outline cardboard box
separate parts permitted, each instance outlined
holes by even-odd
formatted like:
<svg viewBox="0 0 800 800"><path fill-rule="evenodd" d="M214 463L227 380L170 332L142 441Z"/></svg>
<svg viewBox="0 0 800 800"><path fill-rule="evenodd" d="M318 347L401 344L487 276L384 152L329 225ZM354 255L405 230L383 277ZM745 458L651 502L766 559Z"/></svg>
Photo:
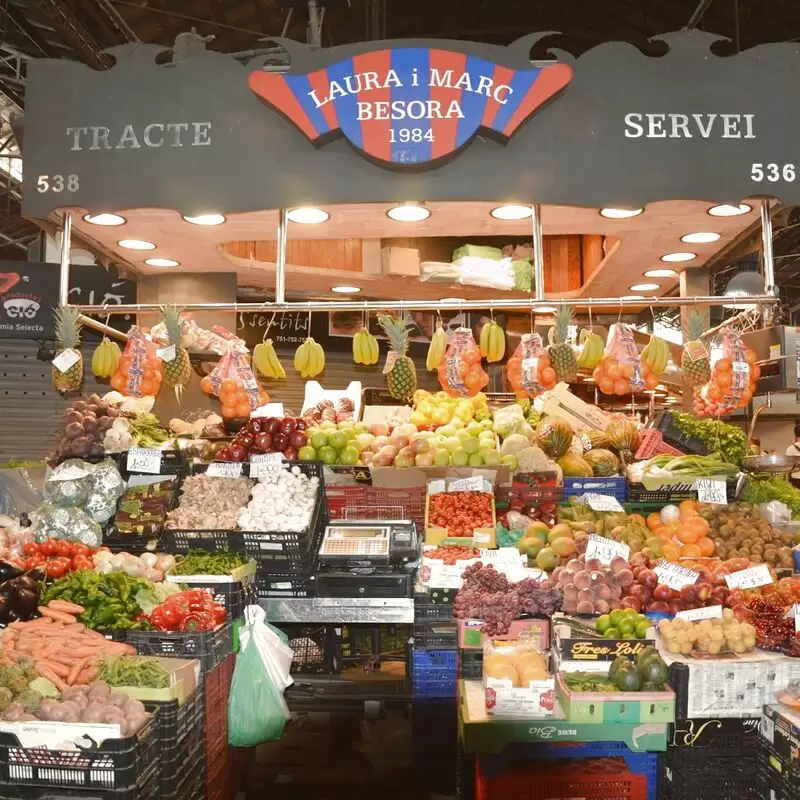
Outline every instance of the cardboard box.
<svg viewBox="0 0 800 800"><path fill-rule="evenodd" d="M165 702L177 699L180 706L190 697L197 687L200 681L200 661L196 659L181 659L146 656L163 666L170 676L170 685L166 688L158 689L128 686L121 686L113 687L114 691L121 692L142 701Z"/></svg>
<svg viewBox="0 0 800 800"><path fill-rule="evenodd" d="M594 671L590 665L597 664L599 669L606 670L617 656L625 656L633 658L649 646L655 646L654 638L630 640L581 637L571 637L569 625L559 624L556 616L553 620L553 649L562 670L570 671L585 670ZM654 634L655 630L649 629Z"/></svg>
<svg viewBox="0 0 800 800"><path fill-rule="evenodd" d="M585 402L574 395L569 389L568 384L560 383L544 394L544 413L561 417L567 420L576 431L586 427L604 431L611 421L609 415L598 408Z"/></svg>
<svg viewBox="0 0 800 800"><path fill-rule="evenodd" d="M800 771L800 715L783 706L775 705L765 705L760 723L759 732L763 745L770 755L775 756L780 762L784 772L795 774Z"/></svg>
<svg viewBox="0 0 800 800"><path fill-rule="evenodd" d="M458 478L452 479L446 478L429 481L426 497L425 516L425 530L424 541L426 545L440 546L446 542L454 545L458 544L471 545L480 549L492 549L497 547L496 532L496 508L492 502L492 527L478 527L473 530L471 542L463 538L455 539L450 536L447 528L435 526L429 523L430 515L430 508L433 495L453 491L460 491L458 484L462 479ZM471 476L477 479L478 483L482 483L482 487L473 490L488 494L493 492L494 487L493 482L483 476Z"/></svg>
<svg viewBox="0 0 800 800"><path fill-rule="evenodd" d="M548 619L531 618L512 621L509 631L506 635L492 637L493 640L504 641L524 638L531 640L539 651L546 651L550 645L550 623ZM488 637L482 632L483 620L458 620L458 643L460 648L467 649L482 649L484 643Z"/></svg>
<svg viewBox="0 0 800 800"><path fill-rule="evenodd" d="M391 246L381 248L381 261L383 274L419 277L420 273L420 263L419 250L414 248L407 248Z"/></svg>

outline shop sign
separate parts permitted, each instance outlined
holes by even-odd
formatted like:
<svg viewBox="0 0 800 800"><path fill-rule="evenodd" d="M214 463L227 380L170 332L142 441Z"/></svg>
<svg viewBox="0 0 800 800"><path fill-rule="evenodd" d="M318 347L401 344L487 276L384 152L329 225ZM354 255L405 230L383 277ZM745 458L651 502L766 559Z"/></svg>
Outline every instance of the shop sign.
<svg viewBox="0 0 800 800"><path fill-rule="evenodd" d="M357 151L381 163L407 167L433 164L466 146L481 130L505 143L526 120L570 82L573 70L564 64L515 70L484 59L449 50L408 47L363 53L307 74L278 74L257 69L249 75L250 89L294 124L314 145L321 145L341 134Z"/></svg>

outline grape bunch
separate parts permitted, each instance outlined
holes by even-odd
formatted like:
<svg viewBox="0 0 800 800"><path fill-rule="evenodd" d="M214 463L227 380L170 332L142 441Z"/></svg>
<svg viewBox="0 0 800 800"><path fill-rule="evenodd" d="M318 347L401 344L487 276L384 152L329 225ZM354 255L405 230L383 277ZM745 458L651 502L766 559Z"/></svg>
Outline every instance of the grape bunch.
<svg viewBox="0 0 800 800"><path fill-rule="evenodd" d="M489 636L503 635L509 631L512 622L523 614L549 617L561 607L562 596L560 591L552 587L549 582L537 582L531 579L526 579L516 584L511 584L506 577L491 565L476 563L464 570L462 587L457 594L454 603L454 616L463 619L480 619L484 621L483 630Z"/></svg>

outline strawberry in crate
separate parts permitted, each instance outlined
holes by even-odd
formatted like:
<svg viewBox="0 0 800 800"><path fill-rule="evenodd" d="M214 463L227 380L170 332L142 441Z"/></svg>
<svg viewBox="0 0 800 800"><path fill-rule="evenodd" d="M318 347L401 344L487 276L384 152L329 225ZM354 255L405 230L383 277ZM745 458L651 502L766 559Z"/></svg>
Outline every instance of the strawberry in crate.
<svg viewBox="0 0 800 800"><path fill-rule="evenodd" d="M223 604L215 602L211 593L204 589L193 589L180 592L170 596L166 601L155 607L149 615L148 620L155 630L162 631L200 632L212 630L226 622L226 610Z"/></svg>

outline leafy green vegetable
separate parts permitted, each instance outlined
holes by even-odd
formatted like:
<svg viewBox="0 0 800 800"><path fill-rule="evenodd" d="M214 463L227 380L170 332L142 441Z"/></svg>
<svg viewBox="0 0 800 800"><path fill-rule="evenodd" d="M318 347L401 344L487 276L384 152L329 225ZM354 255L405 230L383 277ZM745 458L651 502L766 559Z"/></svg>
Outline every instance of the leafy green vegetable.
<svg viewBox="0 0 800 800"><path fill-rule="evenodd" d="M711 452L719 452L726 462L739 466L746 453L747 438L743 429L735 425L714 419L699 419L690 414L672 411L672 418L681 432L704 443Z"/></svg>
<svg viewBox="0 0 800 800"><path fill-rule="evenodd" d="M706 456L692 455L679 456L659 455L652 458L644 464L643 474L662 474L661 470L676 477L684 475L688 477L703 476L735 476L739 470L736 465L723 461L718 453Z"/></svg>
<svg viewBox="0 0 800 800"><path fill-rule="evenodd" d="M106 658L100 666L98 678L113 686L127 686L160 689L169 687L169 673L157 661L136 656L120 656L115 658Z"/></svg>
<svg viewBox="0 0 800 800"><path fill-rule="evenodd" d="M777 477L763 478L755 478L751 477L742 493L741 500L756 505L772 501L778 501L784 503L790 510L793 519L800 519L800 490L785 480Z"/></svg>
<svg viewBox="0 0 800 800"><path fill-rule="evenodd" d="M564 682L570 689L576 692L615 692L616 688L613 682L605 675L596 673L584 672L566 672L561 674Z"/></svg>
<svg viewBox="0 0 800 800"><path fill-rule="evenodd" d="M243 553L236 553L228 551L211 552L195 549L189 551L185 558L181 559L169 573L173 575L230 575L234 570L248 562L248 556Z"/></svg>

